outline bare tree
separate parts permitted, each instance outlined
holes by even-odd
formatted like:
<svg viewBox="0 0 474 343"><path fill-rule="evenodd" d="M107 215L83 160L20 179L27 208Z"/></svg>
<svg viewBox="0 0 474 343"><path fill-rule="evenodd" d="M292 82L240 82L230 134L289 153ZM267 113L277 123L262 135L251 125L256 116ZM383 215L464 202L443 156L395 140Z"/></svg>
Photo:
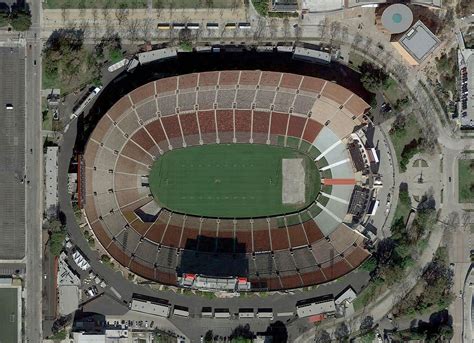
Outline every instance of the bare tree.
<svg viewBox="0 0 474 343"><path fill-rule="evenodd" d="M319 32L320 36L324 38L327 34L327 32L330 22L328 18L329 17L325 17L322 23L320 23L319 28Z"/></svg>
<svg viewBox="0 0 474 343"><path fill-rule="evenodd" d="M266 27L266 22L265 18L259 16L256 29L254 32L254 40L259 41Z"/></svg>
<svg viewBox="0 0 474 343"><path fill-rule="evenodd" d="M330 40L332 41L336 39L338 34L340 33L341 27L340 22L338 21L332 21L330 25Z"/></svg>
<svg viewBox="0 0 474 343"><path fill-rule="evenodd" d="M141 29L142 37L144 41L148 41L151 39L151 35L152 27L153 23L151 18L147 18L141 22Z"/></svg>
<svg viewBox="0 0 474 343"><path fill-rule="evenodd" d="M343 26L342 29L341 36L341 40L345 42L347 41L348 37L348 30L347 26Z"/></svg>
<svg viewBox="0 0 474 343"><path fill-rule="evenodd" d="M125 24L128 21L129 9L125 7L127 6L125 4L121 4L115 11L115 16L118 21L119 26L121 26Z"/></svg>
<svg viewBox="0 0 474 343"><path fill-rule="evenodd" d="M137 40L139 36L140 28L140 21L137 19L127 20L128 37L132 44L136 43Z"/></svg>
<svg viewBox="0 0 474 343"><path fill-rule="evenodd" d="M290 27L289 20L290 19L286 18L283 21L284 38L285 40L286 41L289 35L289 31Z"/></svg>
<svg viewBox="0 0 474 343"><path fill-rule="evenodd" d="M278 29L278 24L275 18L272 18L270 21L270 34L272 39L274 39L277 33Z"/></svg>

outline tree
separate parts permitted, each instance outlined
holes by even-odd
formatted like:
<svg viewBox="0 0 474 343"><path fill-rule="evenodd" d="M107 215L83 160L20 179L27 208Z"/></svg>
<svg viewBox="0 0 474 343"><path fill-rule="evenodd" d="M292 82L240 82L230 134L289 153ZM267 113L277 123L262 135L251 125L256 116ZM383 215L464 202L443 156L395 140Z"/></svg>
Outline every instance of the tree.
<svg viewBox="0 0 474 343"><path fill-rule="evenodd" d="M52 232L49 239L49 247L50 253L54 256L59 256L63 248L63 245L66 234L63 230L58 232Z"/></svg>
<svg viewBox="0 0 474 343"><path fill-rule="evenodd" d="M22 10L17 10L19 11L14 10L10 15L10 25L12 26L14 30L19 31L28 31L31 25L31 15L29 12Z"/></svg>
<svg viewBox="0 0 474 343"><path fill-rule="evenodd" d="M214 335L212 330L208 330L204 336L204 342L208 343L212 343L214 340Z"/></svg>
<svg viewBox="0 0 474 343"><path fill-rule="evenodd" d="M348 328L346 324L344 323L340 323L336 328L335 332L335 336L338 340L342 340L347 338L348 337L350 333Z"/></svg>
<svg viewBox="0 0 474 343"><path fill-rule="evenodd" d="M127 20L128 22L129 9L128 9L126 4L125 3L121 3L119 7L115 10L115 14L116 18L118 21L119 26L123 25Z"/></svg>
<svg viewBox="0 0 474 343"><path fill-rule="evenodd" d="M319 330L315 333L314 342L317 343L331 343L332 340L330 335L327 331L323 330Z"/></svg>

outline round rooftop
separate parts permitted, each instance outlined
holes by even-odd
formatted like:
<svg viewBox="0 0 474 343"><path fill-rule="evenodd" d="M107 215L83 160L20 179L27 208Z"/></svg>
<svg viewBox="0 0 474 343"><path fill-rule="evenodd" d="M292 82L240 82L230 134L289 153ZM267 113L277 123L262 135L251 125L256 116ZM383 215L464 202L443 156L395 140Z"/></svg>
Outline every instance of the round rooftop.
<svg viewBox="0 0 474 343"><path fill-rule="evenodd" d="M403 32L409 29L413 21L413 14L410 8L403 4L393 4L385 9L382 15L382 24L390 33L394 34Z"/></svg>

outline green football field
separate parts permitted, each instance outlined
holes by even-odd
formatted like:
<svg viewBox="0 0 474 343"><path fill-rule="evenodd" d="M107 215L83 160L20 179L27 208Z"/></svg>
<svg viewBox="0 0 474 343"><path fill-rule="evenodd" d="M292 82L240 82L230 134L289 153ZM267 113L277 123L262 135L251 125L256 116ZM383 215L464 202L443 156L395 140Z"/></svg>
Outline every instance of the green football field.
<svg viewBox="0 0 474 343"><path fill-rule="evenodd" d="M17 288L0 288L0 342L17 342L18 332L18 315L17 311L18 307Z"/></svg>
<svg viewBox="0 0 474 343"><path fill-rule="evenodd" d="M155 162L149 177L150 188L154 197L160 205L173 211L200 216L213 217L254 217L275 215L291 212L304 207L314 200L320 188L319 172L313 161L307 156L295 150L283 147L253 144L214 144L175 150L166 153ZM289 205L282 203L282 162L283 158L303 158L306 169L306 177L305 204Z"/></svg>

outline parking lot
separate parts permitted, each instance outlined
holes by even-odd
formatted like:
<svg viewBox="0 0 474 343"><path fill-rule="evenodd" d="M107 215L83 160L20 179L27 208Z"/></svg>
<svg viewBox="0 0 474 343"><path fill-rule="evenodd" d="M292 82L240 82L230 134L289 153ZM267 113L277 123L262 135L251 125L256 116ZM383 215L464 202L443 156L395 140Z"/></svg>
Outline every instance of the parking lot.
<svg viewBox="0 0 474 343"><path fill-rule="evenodd" d="M25 186L28 182L25 172L25 99L24 95L25 85L25 55L24 48L12 47L0 47L0 193L3 200L0 209L0 231L2 238L0 242L0 259L19 260L25 256Z"/></svg>

